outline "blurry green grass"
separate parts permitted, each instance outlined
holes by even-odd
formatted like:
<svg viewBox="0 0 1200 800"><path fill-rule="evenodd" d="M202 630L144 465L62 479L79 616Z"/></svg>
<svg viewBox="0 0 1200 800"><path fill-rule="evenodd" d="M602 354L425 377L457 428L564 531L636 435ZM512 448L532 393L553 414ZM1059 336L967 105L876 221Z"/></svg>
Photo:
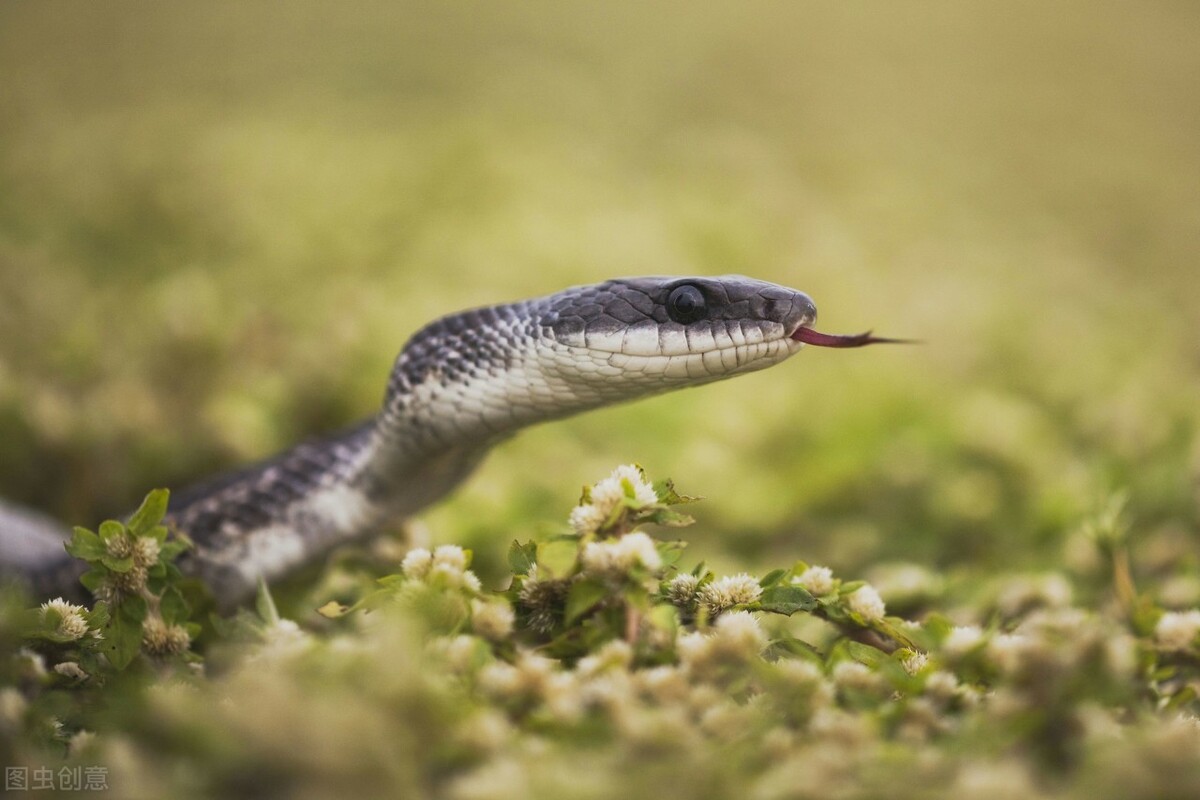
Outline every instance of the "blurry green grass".
<svg viewBox="0 0 1200 800"><path fill-rule="evenodd" d="M409 333L436 315L626 274L741 272L812 293L829 331L877 330L927 340L924 347L809 353L764 374L539 428L502 447L468 486L426 517L437 537L475 546L484 570L522 526L553 524L579 485L630 459L709 497L692 540L709 559L758 564L796 556L846 569L895 558L975 570L1058 561L1073 529L1117 491L1129 490L1134 524L1196 541L1197 515L1200 204L1200 20L1187 4L925 5L903 9L805 4L607 6L390 4L358 9L293 3L285 14L242 4L171 8L132 3L121 10L8 3L0 11L0 492L81 523L129 509L151 485L178 485L372 413L392 359Z"/></svg>

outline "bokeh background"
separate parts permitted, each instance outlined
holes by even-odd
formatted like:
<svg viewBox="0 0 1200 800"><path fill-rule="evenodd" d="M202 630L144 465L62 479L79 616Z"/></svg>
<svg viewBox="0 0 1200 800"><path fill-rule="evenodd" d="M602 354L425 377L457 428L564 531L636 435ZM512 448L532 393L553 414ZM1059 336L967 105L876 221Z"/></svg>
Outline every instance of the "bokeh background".
<svg viewBox="0 0 1200 800"><path fill-rule="evenodd" d="M153 485L177 486L368 416L378 405L391 361L411 331L440 314L622 275L742 273L804 289L819 303L823 330L920 337L923 347L806 352L781 367L734 381L540 427L501 447L462 492L423 517L436 539L473 545L485 576L511 539L561 527L580 486L631 460L707 499L689 536L695 555L728 567L808 559L848 572L900 559L963 577L1070 561L1079 524L1125 491L1131 521L1156 547L1136 562L1196 569L1200 467L1200 6L1169 3L653 3L107 4L3 3L0 23L0 494L85 525L128 509Z"/></svg>

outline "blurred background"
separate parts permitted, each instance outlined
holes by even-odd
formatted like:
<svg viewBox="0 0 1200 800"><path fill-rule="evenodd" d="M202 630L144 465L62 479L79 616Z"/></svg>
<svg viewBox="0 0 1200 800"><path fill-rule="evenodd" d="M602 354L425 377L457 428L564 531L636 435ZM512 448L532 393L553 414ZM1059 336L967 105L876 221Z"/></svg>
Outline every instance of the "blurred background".
<svg viewBox="0 0 1200 800"><path fill-rule="evenodd" d="M131 508L151 486L175 487L368 416L378 407L390 363L410 333L437 315L623 275L741 273L806 290L820 306L822 330L923 338L925 346L806 352L769 372L537 428L498 449L465 488L423 517L436 539L473 545L486 576L510 540L560 528L582 485L631 460L708 501L696 509L692 558L752 568L801 558L851 571L902 559L964 575L1069 562L1080 523L1126 491L1131 522L1159 549L1140 558L1196 570L1200 468L1200 5L1168 2L860 5L853 3L478 3L93 5L4 2L0 16L0 494L84 525Z"/></svg>

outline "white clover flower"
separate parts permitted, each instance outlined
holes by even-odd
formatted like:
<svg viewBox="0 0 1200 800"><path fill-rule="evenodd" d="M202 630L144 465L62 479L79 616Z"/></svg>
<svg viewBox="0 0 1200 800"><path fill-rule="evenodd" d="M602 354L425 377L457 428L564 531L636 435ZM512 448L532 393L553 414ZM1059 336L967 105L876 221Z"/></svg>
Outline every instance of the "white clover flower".
<svg viewBox="0 0 1200 800"><path fill-rule="evenodd" d="M467 558L466 553L463 548L457 545L441 545L435 549L432 555L434 567L444 565L452 568L461 572L467 568Z"/></svg>
<svg viewBox="0 0 1200 800"><path fill-rule="evenodd" d="M794 578L792 582L800 586L815 596L821 596L829 594L834 590L835 586L832 569L822 566L810 566L799 575Z"/></svg>
<svg viewBox="0 0 1200 800"><path fill-rule="evenodd" d="M565 723L574 723L582 717L587 699L575 675L569 672L559 672L547 676L542 687L543 695L542 699L546 709L555 720Z"/></svg>
<svg viewBox="0 0 1200 800"><path fill-rule="evenodd" d="M609 479L621 484L626 481L632 486L635 500L641 506L652 505L658 502L658 497L652 485L646 480L643 472L637 465L621 465L614 469ZM624 486L621 490L624 494Z"/></svg>
<svg viewBox="0 0 1200 800"><path fill-rule="evenodd" d="M55 631L57 635L73 640L81 639L88 631L88 623L84 616L85 609L81 606L70 603L59 597L42 604L41 609L42 618L46 618L47 612L54 612L60 617Z"/></svg>
<svg viewBox="0 0 1200 800"><path fill-rule="evenodd" d="M1168 650L1181 651L1189 649L1193 646L1200 631L1200 610L1194 609L1180 612L1172 611L1164 613L1155 626L1155 637L1159 644Z"/></svg>
<svg viewBox="0 0 1200 800"><path fill-rule="evenodd" d="M876 688L879 684L879 677L866 666L856 661L841 661L834 666L831 672L831 678L836 686L842 689L850 689L868 691Z"/></svg>
<svg viewBox="0 0 1200 800"><path fill-rule="evenodd" d="M462 573L462 586L472 592L477 593L482 592L482 585L480 580L476 574L471 570L467 570Z"/></svg>
<svg viewBox="0 0 1200 800"><path fill-rule="evenodd" d="M312 637L293 620L282 618L268 625L261 631L262 639L261 646L251 655L250 660L271 662L289 658L310 648L313 643Z"/></svg>
<svg viewBox="0 0 1200 800"><path fill-rule="evenodd" d="M710 640L708 636L698 632L687 632L678 636L675 645L676 653L682 665L686 667L693 667L707 660L710 650Z"/></svg>
<svg viewBox="0 0 1200 800"><path fill-rule="evenodd" d="M143 624L142 639L143 646L151 653L157 655L169 655L182 653L188 649L191 643L190 636L182 626L166 624L161 618L155 615L151 615L146 618Z"/></svg>
<svg viewBox="0 0 1200 800"><path fill-rule="evenodd" d="M915 651L902 659L902 666L909 675L915 675L923 670L929 664L929 659L926 653L919 651Z"/></svg>
<svg viewBox="0 0 1200 800"><path fill-rule="evenodd" d="M623 640L613 640L603 645L592 654L579 660L576 666L576 670L580 675L589 676L613 669L622 670L628 669L633 659L633 652L631 646Z"/></svg>
<svg viewBox="0 0 1200 800"><path fill-rule="evenodd" d="M514 666L500 660L486 665L480 672L478 678L478 684L484 692L494 697L502 698L515 696L521 689L523 682L521 672Z"/></svg>
<svg viewBox="0 0 1200 800"><path fill-rule="evenodd" d="M614 540L588 543L580 556L581 565L585 574L602 577L622 577L639 565L652 572L656 571L662 567L661 558L653 540L643 532L632 532Z"/></svg>
<svg viewBox="0 0 1200 800"><path fill-rule="evenodd" d="M157 563L160 552L160 545L157 539L150 537L138 537L133 544L131 553L134 564L147 569Z"/></svg>
<svg viewBox="0 0 1200 800"><path fill-rule="evenodd" d="M469 673L477 663L477 659L486 646L480 638L466 634L450 637L438 637L430 642L430 651L441 656L451 671L458 673Z"/></svg>
<svg viewBox="0 0 1200 800"><path fill-rule="evenodd" d="M125 532L111 537L104 542L106 553L114 558L124 558L130 556L132 552L132 542L129 536Z"/></svg>
<svg viewBox="0 0 1200 800"><path fill-rule="evenodd" d="M949 700L957 695L959 687L958 679L954 674L944 670L938 670L929 674L925 680L924 689L925 693L943 700Z"/></svg>
<svg viewBox="0 0 1200 800"><path fill-rule="evenodd" d="M406 554L401 564L402 571L406 578L417 580L423 579L428 575L433 563L433 554L426 548L414 548Z"/></svg>
<svg viewBox="0 0 1200 800"><path fill-rule="evenodd" d="M587 503L577 506L572 510L569 519L570 524L577 534L583 535L596 532L608 518L610 512L592 503Z"/></svg>
<svg viewBox="0 0 1200 800"><path fill-rule="evenodd" d="M686 697L690 689L690 685L685 675L678 667L669 665L663 665L647 669L637 670L632 675L635 687L647 697L658 703L668 703L681 700Z"/></svg>
<svg viewBox="0 0 1200 800"><path fill-rule="evenodd" d="M645 478L640 468L635 465L622 465L613 470L610 476L593 485L588 493L589 501L578 506L571 512L570 521L573 528L580 535L596 532L610 516L616 508L622 504L628 496L626 484L632 489L632 498L636 505L642 507L657 503L658 499L653 487Z"/></svg>
<svg viewBox="0 0 1200 800"><path fill-rule="evenodd" d="M985 641L984 633L980 627L973 625L966 626L956 626L951 630L942 644L942 651L952 657L960 657L979 646Z"/></svg>
<svg viewBox="0 0 1200 800"><path fill-rule="evenodd" d="M679 608L690 608L697 602L697 592L700 580L698 576L687 573L677 574L667 585L666 594L670 602Z"/></svg>
<svg viewBox="0 0 1200 800"><path fill-rule="evenodd" d="M706 606L712 615L717 615L735 605L751 603L759 599L763 591L755 578L745 573L740 573L735 575L718 578L700 588L698 595L699 601Z"/></svg>
<svg viewBox="0 0 1200 800"><path fill-rule="evenodd" d="M514 620L514 612L507 602L500 600L489 602L475 599L471 604L472 612L471 620L472 630L477 634L493 641L500 641L510 634L513 628Z"/></svg>
<svg viewBox="0 0 1200 800"><path fill-rule="evenodd" d="M82 681L88 678L89 674L83 670L77 662L71 661L58 663L54 667L54 672L67 677Z"/></svg>
<svg viewBox="0 0 1200 800"><path fill-rule="evenodd" d="M860 615L868 622L882 620L886 612L885 605L877 590L868 584L862 586L849 594L845 598L846 605L852 611Z"/></svg>
<svg viewBox="0 0 1200 800"><path fill-rule="evenodd" d="M714 641L721 650L746 658L759 655L767 646L768 638L753 614L746 611L735 611L722 615L715 623Z"/></svg>
<svg viewBox="0 0 1200 800"><path fill-rule="evenodd" d="M0 730L11 731L20 730L23 724L22 719L28 707L28 703L21 691L13 687L2 687L0 691Z"/></svg>

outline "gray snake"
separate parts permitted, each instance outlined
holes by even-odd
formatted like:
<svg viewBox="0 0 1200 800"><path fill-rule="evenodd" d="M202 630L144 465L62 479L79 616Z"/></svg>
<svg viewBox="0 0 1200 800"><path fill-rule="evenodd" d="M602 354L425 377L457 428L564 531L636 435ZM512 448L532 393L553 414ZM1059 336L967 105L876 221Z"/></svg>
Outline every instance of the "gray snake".
<svg viewBox="0 0 1200 800"><path fill-rule="evenodd" d="M394 362L381 412L346 432L301 444L273 458L172 496L169 519L196 544L179 562L184 572L205 580L222 607L234 607L252 594L260 577L270 581L317 561L339 544L364 540L437 501L462 482L493 446L526 426L599 407L727 378L774 365L800 350L817 315L813 301L800 291L740 276L628 278L571 288L544 297L465 311L441 318L415 333ZM63 551L64 530L42 516L0 502L0 573L24 581L37 596L80 596L77 563Z"/></svg>

